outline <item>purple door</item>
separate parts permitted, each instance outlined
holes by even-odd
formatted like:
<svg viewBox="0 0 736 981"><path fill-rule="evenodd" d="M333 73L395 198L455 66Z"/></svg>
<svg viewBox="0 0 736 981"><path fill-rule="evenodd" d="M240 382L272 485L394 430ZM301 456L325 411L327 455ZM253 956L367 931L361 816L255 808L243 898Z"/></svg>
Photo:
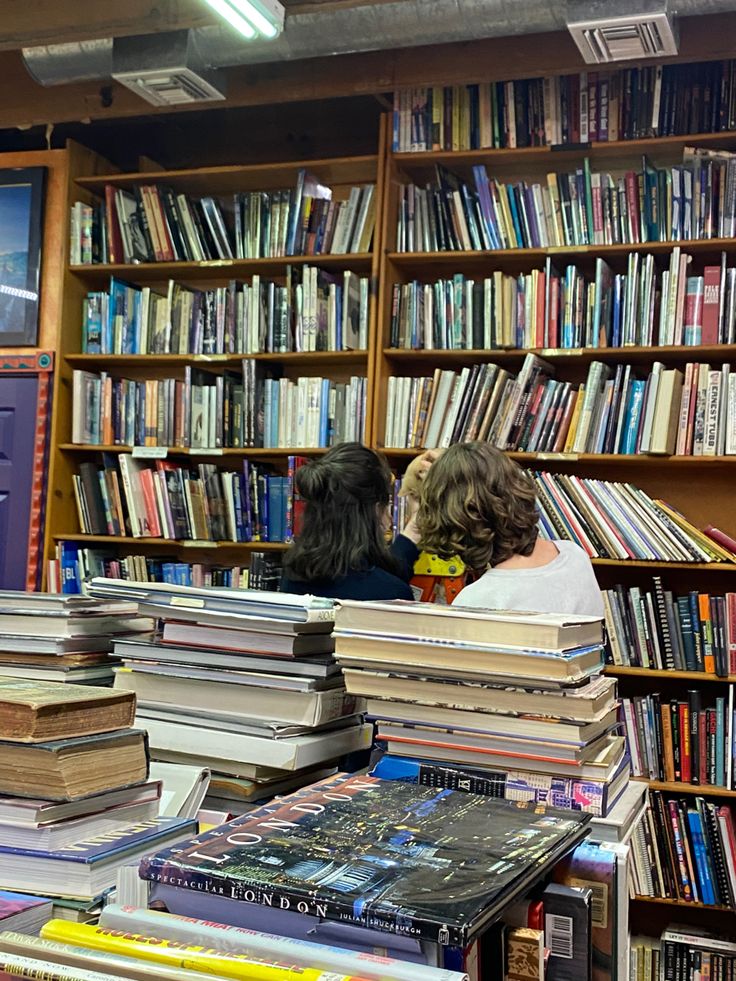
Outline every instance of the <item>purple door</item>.
<svg viewBox="0 0 736 981"><path fill-rule="evenodd" d="M31 502L38 381L37 376L0 376L0 589L25 589Z"/></svg>

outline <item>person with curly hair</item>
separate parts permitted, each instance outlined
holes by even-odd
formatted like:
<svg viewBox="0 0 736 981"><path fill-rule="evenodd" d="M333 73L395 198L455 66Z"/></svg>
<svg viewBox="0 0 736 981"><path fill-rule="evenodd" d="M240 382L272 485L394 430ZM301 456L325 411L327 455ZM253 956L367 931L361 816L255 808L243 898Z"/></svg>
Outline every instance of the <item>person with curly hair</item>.
<svg viewBox="0 0 736 981"><path fill-rule="evenodd" d="M390 507L392 492L392 476L385 456L358 443L341 443L332 448L322 457L313 460L298 469L295 476L296 489L306 503L302 531L285 555L281 592L308 593L338 599L381 600L401 599L412 600L414 595L409 584L419 552L416 543L418 535L413 519L416 504L410 508L410 518L403 530L389 546L386 536L391 526Z"/></svg>
<svg viewBox="0 0 736 981"><path fill-rule="evenodd" d="M590 559L581 547L571 541L548 541L540 537L536 491L532 480L519 466L501 451L486 443L468 442L454 445L439 455L423 475L419 508L416 517L420 548L444 558L458 556L479 578L461 591L454 603L465 607L603 616L603 603Z"/></svg>

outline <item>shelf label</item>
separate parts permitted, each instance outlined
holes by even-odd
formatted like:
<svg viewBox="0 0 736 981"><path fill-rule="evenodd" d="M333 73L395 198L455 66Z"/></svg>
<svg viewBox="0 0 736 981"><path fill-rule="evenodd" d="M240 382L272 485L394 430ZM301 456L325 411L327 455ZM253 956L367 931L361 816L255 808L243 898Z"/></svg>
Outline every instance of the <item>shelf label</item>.
<svg viewBox="0 0 736 981"><path fill-rule="evenodd" d="M547 461L551 460L570 461L574 462L579 459L579 455L576 453L550 452L543 452L535 454L538 460L543 460Z"/></svg>
<svg viewBox="0 0 736 981"><path fill-rule="evenodd" d="M582 355L585 349L581 348L543 348L538 350L538 355L542 357L562 356L573 357L577 357Z"/></svg>
<svg viewBox="0 0 736 981"><path fill-rule="evenodd" d="M223 448L193 447L189 449L189 455L196 456L223 456Z"/></svg>
<svg viewBox="0 0 736 981"><path fill-rule="evenodd" d="M221 259L217 260L205 260L198 263L199 266L206 269L222 267L230 267L234 265L234 260L230 259Z"/></svg>
<svg viewBox="0 0 736 981"><path fill-rule="evenodd" d="M212 548L216 547L217 543L213 541L207 540L186 540L181 543L186 547L203 548Z"/></svg>
<svg viewBox="0 0 736 981"><path fill-rule="evenodd" d="M163 459L167 458L168 452L168 448L164 446L135 446L132 450L132 457L139 459Z"/></svg>
<svg viewBox="0 0 736 981"><path fill-rule="evenodd" d="M196 360L199 361L209 362L216 361L223 361L228 359L229 355L225 353L218 353L216 354L201 354L196 356Z"/></svg>

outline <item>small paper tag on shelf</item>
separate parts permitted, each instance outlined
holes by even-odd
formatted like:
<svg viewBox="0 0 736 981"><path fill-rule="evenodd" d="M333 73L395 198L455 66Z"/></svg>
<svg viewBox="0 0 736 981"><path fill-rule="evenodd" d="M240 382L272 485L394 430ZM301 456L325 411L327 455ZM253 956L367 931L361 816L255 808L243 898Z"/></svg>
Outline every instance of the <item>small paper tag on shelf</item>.
<svg viewBox="0 0 736 981"><path fill-rule="evenodd" d="M535 454L538 460L546 460L577 461L579 457L578 453L548 452L543 452Z"/></svg>
<svg viewBox="0 0 736 981"><path fill-rule="evenodd" d="M189 449L189 455L198 456L223 456L223 448L193 447Z"/></svg>
<svg viewBox="0 0 736 981"><path fill-rule="evenodd" d="M163 459L167 458L168 452L168 448L163 446L135 446L132 450L132 457L142 459Z"/></svg>
<svg viewBox="0 0 736 981"><path fill-rule="evenodd" d="M217 260L204 260L199 262L198 265L205 268L229 267L234 264L234 260L230 259L219 259Z"/></svg>
<svg viewBox="0 0 736 981"><path fill-rule="evenodd" d="M228 359L229 355L225 353L218 353L216 354L201 354L196 356L196 360L201 361L209 362L216 361L223 361Z"/></svg>
<svg viewBox="0 0 736 981"><path fill-rule="evenodd" d="M181 543L186 547L205 548L212 548L216 547L216 542L208 540L186 540Z"/></svg>
<svg viewBox="0 0 736 981"><path fill-rule="evenodd" d="M539 356L543 357L560 356L573 357L582 356L584 348L543 348L538 351Z"/></svg>

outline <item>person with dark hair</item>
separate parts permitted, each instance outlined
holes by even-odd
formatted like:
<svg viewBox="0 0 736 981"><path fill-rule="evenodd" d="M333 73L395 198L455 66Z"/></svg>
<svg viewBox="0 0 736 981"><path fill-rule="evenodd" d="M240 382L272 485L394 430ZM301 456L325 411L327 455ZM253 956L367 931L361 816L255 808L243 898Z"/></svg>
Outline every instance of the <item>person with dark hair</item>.
<svg viewBox="0 0 736 981"><path fill-rule="evenodd" d="M581 547L571 541L548 541L540 537L536 490L532 479L505 454L487 443L469 442L454 445L439 455L426 472L422 481L419 508L416 517L420 547L443 558L458 556L479 578L461 591L455 601L458 606L603 616L603 603L590 559Z"/></svg>
<svg viewBox="0 0 736 981"><path fill-rule="evenodd" d="M392 494L392 475L383 455L358 443L343 443L332 448L322 457L313 460L298 469L295 476L296 488L306 504L302 531L285 556L281 591L303 594L308 593L338 599L389 600L414 598L409 583L418 554L418 532L412 518L390 546L386 539L391 523L389 506Z"/></svg>

